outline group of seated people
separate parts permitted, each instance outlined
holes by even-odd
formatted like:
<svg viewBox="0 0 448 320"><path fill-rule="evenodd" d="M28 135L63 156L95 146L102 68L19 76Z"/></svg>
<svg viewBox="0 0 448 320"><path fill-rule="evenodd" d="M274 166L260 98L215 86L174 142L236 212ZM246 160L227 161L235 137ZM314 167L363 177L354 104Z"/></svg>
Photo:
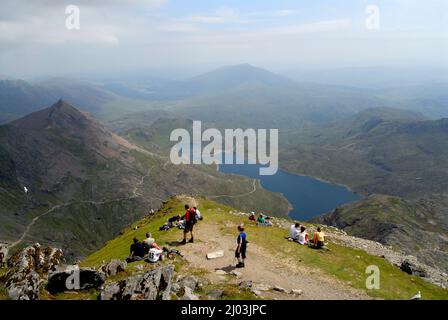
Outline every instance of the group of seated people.
<svg viewBox="0 0 448 320"><path fill-rule="evenodd" d="M249 220L258 222L257 223L257 225L262 226L273 226L273 222L272 224L271 219L269 216L266 216L261 213L260 213L257 218L254 212L251 212L251 215L249 216Z"/></svg>
<svg viewBox="0 0 448 320"><path fill-rule="evenodd" d="M133 242L130 247L130 254L126 260L127 262L131 262L143 260L146 258L151 262L155 262L164 259L162 255L163 251L157 243L156 243L154 238L152 238L151 233L147 232L146 235L146 239L140 242L136 237L133 238Z"/></svg>
<svg viewBox="0 0 448 320"><path fill-rule="evenodd" d="M296 223L290 226L290 235L289 239L298 243L302 245L308 245L313 248L320 249L324 247L325 243L325 236L320 226L313 234L313 238L311 239L308 238L308 234L305 226L298 223Z"/></svg>

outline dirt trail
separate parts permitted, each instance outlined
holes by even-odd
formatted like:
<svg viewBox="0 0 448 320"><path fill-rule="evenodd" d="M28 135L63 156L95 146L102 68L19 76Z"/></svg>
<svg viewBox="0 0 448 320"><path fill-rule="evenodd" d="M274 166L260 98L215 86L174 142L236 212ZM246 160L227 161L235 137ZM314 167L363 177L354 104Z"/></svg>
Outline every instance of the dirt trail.
<svg viewBox="0 0 448 320"><path fill-rule="evenodd" d="M236 270L242 273L242 277L237 279L235 276L224 276L216 274L217 268L229 272L234 270L235 260L234 255L236 235L222 234L218 225L199 222L195 227L195 243L180 247L181 251L192 266L205 269L210 273L206 276L212 283L228 283L230 277L232 282L237 283L246 280L251 280L255 283L273 286L279 286L289 291L293 289L303 289L303 295L295 296L273 291L261 292L264 297L272 299L372 299L364 292L350 287L342 282L323 274L317 270L312 271L307 267L298 265L294 262L279 258L253 243L248 245L248 255L245 268ZM223 249L225 257L207 261L206 253Z"/></svg>
<svg viewBox="0 0 448 320"><path fill-rule="evenodd" d="M222 197L237 198L246 196L252 194L257 191L257 180L255 179L253 179L253 189L250 191L246 193L234 195L222 194L224 195L213 195L207 196L207 198L212 199L214 199Z"/></svg>

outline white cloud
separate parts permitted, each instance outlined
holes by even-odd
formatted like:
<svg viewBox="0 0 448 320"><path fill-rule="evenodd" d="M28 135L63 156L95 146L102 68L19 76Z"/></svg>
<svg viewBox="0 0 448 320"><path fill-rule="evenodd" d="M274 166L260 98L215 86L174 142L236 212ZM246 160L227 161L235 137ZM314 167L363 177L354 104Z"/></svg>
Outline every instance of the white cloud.
<svg viewBox="0 0 448 320"><path fill-rule="evenodd" d="M247 16L252 17L270 18L274 17L275 18L291 16L298 14L297 10L285 9L281 10L271 11L256 11L248 13Z"/></svg>
<svg viewBox="0 0 448 320"><path fill-rule="evenodd" d="M183 20L196 23L214 24L233 23L240 22L245 22L245 20L241 18L239 13L235 10L230 8L221 8L213 15L199 15L189 16Z"/></svg>

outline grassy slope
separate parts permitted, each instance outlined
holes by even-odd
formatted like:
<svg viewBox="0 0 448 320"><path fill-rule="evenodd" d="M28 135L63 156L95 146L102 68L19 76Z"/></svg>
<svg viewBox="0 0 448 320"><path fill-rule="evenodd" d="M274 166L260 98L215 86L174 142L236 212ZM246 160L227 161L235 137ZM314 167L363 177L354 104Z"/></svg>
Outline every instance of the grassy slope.
<svg viewBox="0 0 448 320"><path fill-rule="evenodd" d="M425 299L448 299L447 291L428 283L417 277L407 275L381 258L372 256L362 251L330 244L330 251L316 251L285 240L286 230L279 228L258 228L254 226L247 226L247 232L251 242L270 250L280 258L292 255L296 257L296 263L319 269L328 274L351 284L355 288L365 289L366 267L370 265L377 265L381 271L381 290L368 290L368 294L374 297L389 299L408 299L420 290ZM180 232L164 232L158 231L158 227L165 222L168 216L182 211L183 204L179 199L175 198L165 204L152 219L147 218L136 223L124 231L123 235L110 241L100 250L92 254L83 262L83 266L99 266L102 262L115 258L123 259L127 256L130 243L135 236L142 239L147 231L151 231L159 244L164 245L168 242L181 238ZM221 223L227 221L239 222L242 218L226 213L233 209L212 201L201 199L199 205L205 217L202 223L215 222ZM234 232L233 228L222 227L222 233ZM135 225L141 226L136 230L132 230ZM236 298L241 297L236 294Z"/></svg>

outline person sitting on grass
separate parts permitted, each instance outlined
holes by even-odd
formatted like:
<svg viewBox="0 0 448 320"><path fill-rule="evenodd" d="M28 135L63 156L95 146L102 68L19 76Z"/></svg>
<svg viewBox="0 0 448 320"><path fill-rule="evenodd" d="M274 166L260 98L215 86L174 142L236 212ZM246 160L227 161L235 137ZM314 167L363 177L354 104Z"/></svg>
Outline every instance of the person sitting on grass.
<svg viewBox="0 0 448 320"><path fill-rule="evenodd" d="M302 245L307 245L308 243L308 235L306 231L306 227L305 226L301 226L300 229L300 231L297 236L297 242Z"/></svg>
<svg viewBox="0 0 448 320"><path fill-rule="evenodd" d="M133 244L131 244L130 249L130 254L128 258L125 260L128 262L140 261L145 255L143 244L135 237L133 239Z"/></svg>
<svg viewBox="0 0 448 320"><path fill-rule="evenodd" d="M299 233L300 227L300 223L296 223L290 226L290 236L288 240L292 241L296 241Z"/></svg>
<svg viewBox="0 0 448 320"><path fill-rule="evenodd" d="M266 217L265 220L265 226L270 226L268 227L273 226L273 222L272 224L271 219L270 217Z"/></svg>
<svg viewBox="0 0 448 320"><path fill-rule="evenodd" d="M146 239L142 241L142 244L144 248L144 253L147 254L150 250L151 249L156 248L154 249L162 250L160 246L156 243L154 237L153 239L150 232L146 233Z"/></svg>
<svg viewBox="0 0 448 320"><path fill-rule="evenodd" d="M247 236L245 232L244 231L244 225L239 225L238 228L239 234L237 238L237 247L235 251L235 256L238 260L238 262L236 266L238 268L244 268L245 266L246 253L247 245Z"/></svg>
<svg viewBox="0 0 448 320"><path fill-rule="evenodd" d="M312 244L314 248L319 249L323 248L325 244L324 241L325 241L325 237L324 233L321 228L322 227L318 227L317 229L318 230L314 232Z"/></svg>
<svg viewBox="0 0 448 320"><path fill-rule="evenodd" d="M252 211L249 217L249 220L252 221L256 221L256 216L254 212Z"/></svg>
<svg viewBox="0 0 448 320"><path fill-rule="evenodd" d="M172 217L168 219L167 224L170 228L174 226L179 223L180 219L181 221L181 217L178 213L178 215Z"/></svg>
<svg viewBox="0 0 448 320"><path fill-rule="evenodd" d="M260 213L257 219L257 222L261 224L265 224L265 219L263 214L261 213Z"/></svg>

